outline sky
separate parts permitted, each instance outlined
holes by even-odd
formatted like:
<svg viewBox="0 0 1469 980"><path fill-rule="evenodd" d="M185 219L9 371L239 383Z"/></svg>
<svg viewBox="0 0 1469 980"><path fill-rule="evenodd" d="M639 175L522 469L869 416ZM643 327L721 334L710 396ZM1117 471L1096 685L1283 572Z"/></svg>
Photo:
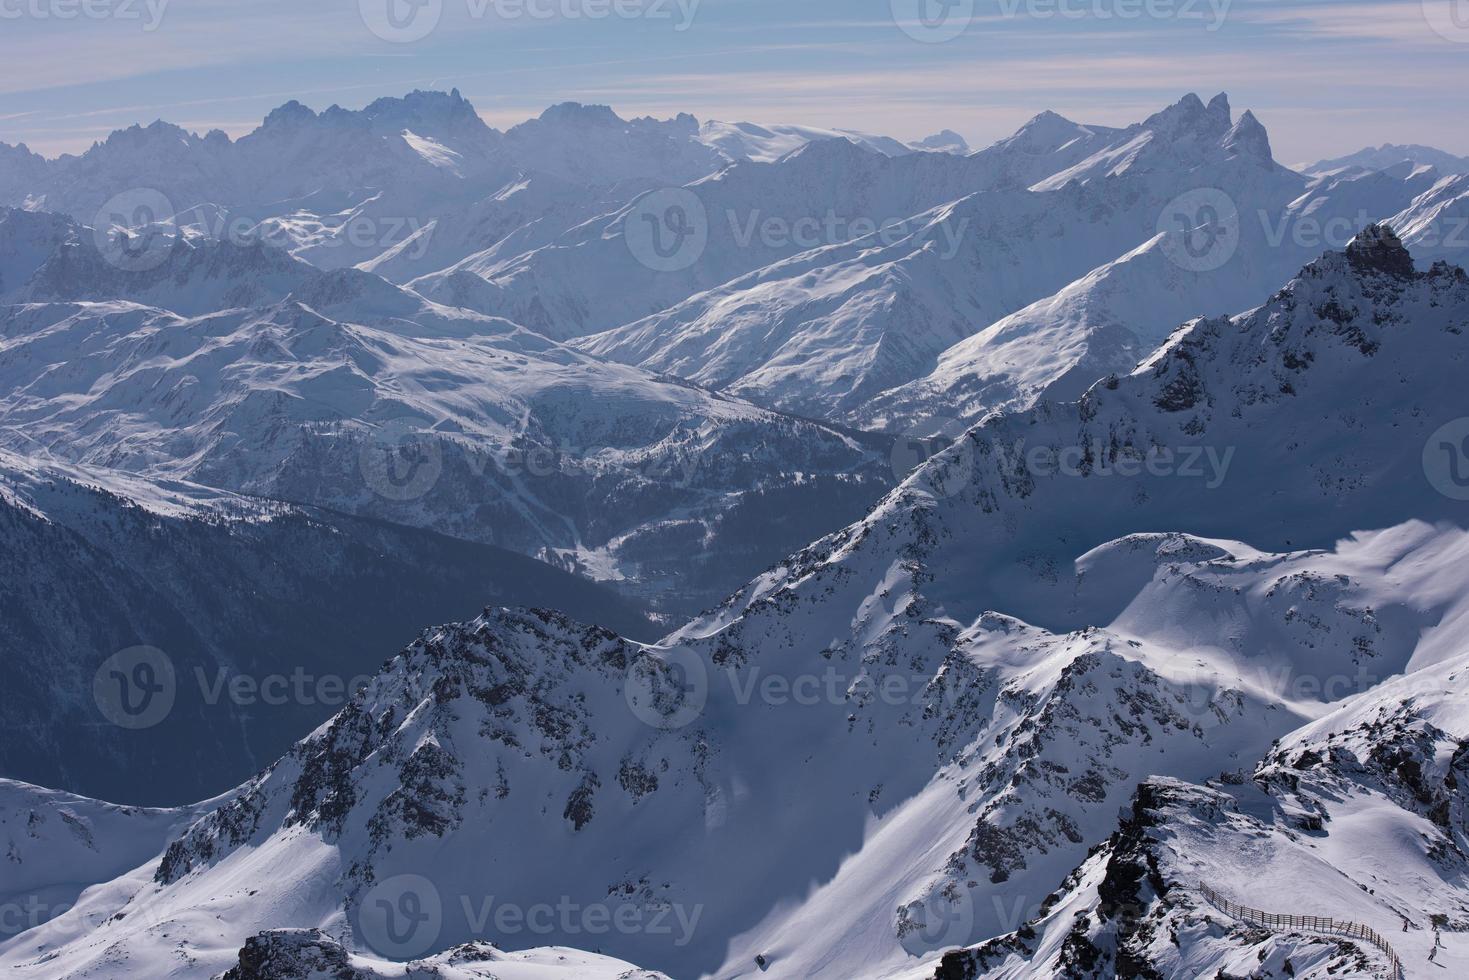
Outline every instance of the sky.
<svg viewBox="0 0 1469 980"><path fill-rule="evenodd" d="M1418 142L1469 156L1469 0L693 0L0 0L0 139L49 155L81 151L113 130L161 118L201 133L218 127L236 137L253 129L270 109L293 98L320 110L334 103L354 109L384 95L458 87L492 126L506 128L562 101L609 104L624 116L692 113L698 117L853 129L911 139L952 128L978 148L1006 135L1046 108L1085 123L1126 126L1191 91L1204 97L1227 91L1237 112L1251 107L1270 131L1277 158L1288 165L1344 154L1368 144Z"/></svg>

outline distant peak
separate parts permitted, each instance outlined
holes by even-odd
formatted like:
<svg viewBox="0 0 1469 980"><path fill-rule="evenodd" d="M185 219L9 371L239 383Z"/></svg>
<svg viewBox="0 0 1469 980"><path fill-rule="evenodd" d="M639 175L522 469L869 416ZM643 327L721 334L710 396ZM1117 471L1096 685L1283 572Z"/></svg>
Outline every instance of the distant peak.
<svg viewBox="0 0 1469 980"><path fill-rule="evenodd" d="M851 138L843 136L812 139L789 152L783 159L787 161L802 160L809 163L813 161L831 161L870 157L875 155L874 151L864 147Z"/></svg>
<svg viewBox="0 0 1469 980"><path fill-rule="evenodd" d="M962 136L950 129L945 129L940 132L924 138L913 145L919 148L963 153L969 151L969 146L967 142Z"/></svg>
<svg viewBox="0 0 1469 980"><path fill-rule="evenodd" d="M1055 112L1048 110L1033 117L1027 122L1007 141L1013 145L1018 145L1041 149L1050 149L1074 138L1080 128L1076 123Z"/></svg>
<svg viewBox="0 0 1469 980"><path fill-rule="evenodd" d="M1273 155L1268 133L1251 111L1246 110L1232 128L1225 140L1225 146L1227 150L1242 156L1248 156L1263 160L1273 160Z"/></svg>
<svg viewBox="0 0 1469 980"><path fill-rule="evenodd" d="M1021 128L1021 132L1033 130L1053 130L1059 128L1069 128L1077 126L1074 122L1051 110L1046 110L1033 117Z"/></svg>
<svg viewBox="0 0 1469 980"><path fill-rule="evenodd" d="M1411 255L1393 230L1385 224L1372 224L1359 233L1346 248L1346 255L1353 269L1359 274L1383 274L1401 278L1412 278L1416 273Z"/></svg>
<svg viewBox="0 0 1469 980"><path fill-rule="evenodd" d="M263 128L290 127L312 122L317 119L317 114L312 110L296 100L291 100L268 114L263 123Z"/></svg>
<svg viewBox="0 0 1469 980"><path fill-rule="evenodd" d="M539 118L545 122L580 125L623 125L624 121L608 105L586 105L574 102L563 102L546 109Z"/></svg>
<svg viewBox="0 0 1469 980"><path fill-rule="evenodd" d="M1230 131L1232 121L1228 97L1221 93L1206 106L1196 94L1190 92L1177 102L1145 120L1143 126L1168 137L1197 136L1220 138Z"/></svg>

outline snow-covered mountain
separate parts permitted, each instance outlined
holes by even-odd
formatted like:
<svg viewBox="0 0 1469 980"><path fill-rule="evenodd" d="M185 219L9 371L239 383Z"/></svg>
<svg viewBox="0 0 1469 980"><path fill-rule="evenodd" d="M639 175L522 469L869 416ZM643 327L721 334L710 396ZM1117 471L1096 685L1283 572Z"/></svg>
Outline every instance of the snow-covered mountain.
<svg viewBox="0 0 1469 980"><path fill-rule="evenodd" d="M1425 261L1440 260L1462 265L1469 254L1469 176L1460 175L1442 178L1391 220L1393 227L1400 229L1405 242L1409 244L1415 256Z"/></svg>
<svg viewBox="0 0 1469 980"><path fill-rule="evenodd" d="M885 440L848 434L570 350L506 321L435 304L365 271L320 272L276 249L182 239L167 263L148 273L127 273L98 260L71 259L95 254L82 232L80 242L66 241L20 291L24 296L60 291L77 299L9 307L0 338L0 374L5 377L0 447L24 454L41 449L62 459L344 510L512 549L629 586L689 614L716 600L796 545L859 516L895 479ZM96 276L50 274L58 264L100 270ZM40 220L33 214L10 212L22 229ZM174 302L184 314L132 301Z"/></svg>
<svg viewBox="0 0 1469 980"><path fill-rule="evenodd" d="M1322 914L1380 922L1382 910L1446 915L1444 943L1464 953L1445 904L1463 884L1458 794L1445 763L1460 731L1447 717L1464 678L1458 639L1469 614L1461 567L1468 539L1448 423L1465 364L1469 276L1449 265L1422 272L1390 231L1374 227L1306 268L1261 308L1238 317L1195 320L1129 375L1097 384L1076 402L989 417L842 533L819 541L750 583L726 603L651 647L552 613L494 610L472 622L425 632L338 715L176 838L153 860L87 891L72 909L0 947L0 962L16 977L217 975L254 943L404 961L490 940L505 948L592 947L671 976L962 977L1005 956L1009 975L1087 975L1112 949L1154 956L1163 976L1260 951L1323 973L1358 966L1369 954L1176 918L1188 943L1169 949L1166 927L1108 940L1114 898L1136 897L1151 912L1156 870L1166 883L1186 870L1224 889L1246 840L1274 843L1280 882L1352 877L1376 892ZM1261 761L1293 796L1272 816L1247 794L1235 814L1219 788L1187 788L1223 773L1230 788ZM1444 730L1441 737L1405 716L1385 755L1356 771L1374 704L1403 703ZM1404 827L1394 855L1369 856L1362 812ZM1426 683L1444 708L1395 696L1392 684ZM1398 810L1338 804L1342 791ZM1340 897L1353 886L1317 887L1312 898Z"/></svg>
<svg viewBox="0 0 1469 980"><path fill-rule="evenodd" d="M667 308L695 294L822 243L844 242L885 226L895 238L911 233L900 229L916 215L971 192L983 171L970 158L941 153L917 153L894 157L878 154L844 138L809 143L772 163L742 162L684 187L666 187L632 199L619 209L572 229L547 244L515 255L496 248L411 283L423 295L508 318L557 339L576 337L615 327Z"/></svg>
<svg viewBox="0 0 1469 980"><path fill-rule="evenodd" d="M947 132L914 147L883 137L797 127L699 122L687 114L668 120L619 118L609 107L564 103L502 133L487 126L457 90L384 98L354 112L333 106L319 113L293 100L270 113L258 129L234 141L218 130L203 137L162 121L115 133L83 154L46 161L25 148L0 144L0 205L50 210L91 226L103 210L131 209L145 193L161 221L171 218L210 237L274 243L325 269L362 264L400 282L447 268L516 234L521 252L601 214L615 211L642 191L696 181L738 160L770 159L818 139L852 139L875 152L905 155L919 150L966 151L962 139ZM526 236L525 224L545 226Z"/></svg>
<svg viewBox="0 0 1469 980"><path fill-rule="evenodd" d="M1208 207L1212 198L1238 218L1217 229L1169 228L1129 253L1068 284L1062 290L988 326L940 354L932 373L869 399L856 410L860 425L926 436L954 436L993 410L1027 408L1042 399L1074 400L1100 376L1127 373L1181 323L1203 312L1230 313L1246 308L1326 247L1339 247L1374 220L1390 215L1419 260L1464 258L1442 245L1454 243L1451 236L1431 237L1448 223L1441 215L1457 207L1455 195L1434 169L1405 164L1379 172L1336 174L1314 180L1294 200L1282 200L1294 189L1288 181L1262 195L1221 198L1208 190L1194 202ZM1405 208L1419 220L1398 213Z"/></svg>
<svg viewBox="0 0 1469 980"><path fill-rule="evenodd" d="M986 327L1130 253L1159 236L1167 208L1185 194L1214 193L1252 217L1254 241L1266 237L1254 214L1276 215L1307 188L1305 179L1274 164L1264 132L1248 112L1236 121L1222 95L1208 104L1191 95L1138 125L1121 131L1080 127L1054 116L1038 118L1011 139L966 159L972 187L990 187L919 215L896 236L873 234L845 244L806 252L700 294L657 314L583 341L583 347L598 354L682 376L766 404L816 417L872 420L861 412L876 395L930 374L943 353ZM1261 275L1232 279L1223 291L1239 302L1216 309L1232 313L1301 266L1305 254L1298 249L1265 266ZM1145 352L1179 320L1140 326L1131 347ZM987 373L1006 375L1000 383L1020 388L1027 382L996 364ZM1261 246L1240 261L1254 271L1269 256ZM1178 282L1176 308L1201 275Z"/></svg>
<svg viewBox="0 0 1469 980"><path fill-rule="evenodd" d="M1432 147L1416 144L1383 144L1377 147L1368 147L1347 156L1325 160L1300 168L1305 174L1324 174L1354 169L1383 170L1400 164L1405 161L1420 165L1432 166L1447 174L1460 174L1469 173L1469 157L1459 156Z"/></svg>
<svg viewBox="0 0 1469 980"><path fill-rule="evenodd" d="M0 452L0 682L0 771L17 778L132 803L177 803L224 791L280 754L299 734L329 717L349 697L352 679L373 673L395 647L382 638L410 634L427 623L464 618L490 602L575 607L583 618L646 637L654 630L635 604L592 583L509 551L325 511L281 505L178 482L164 482ZM134 726L108 712L96 692L112 690L98 673L117 655L147 647L155 674L172 673L172 692L156 701L165 711ZM256 687L247 699L230 695L237 678ZM288 695L270 689L269 678L280 678ZM340 684L335 694L319 684Z"/></svg>
<svg viewBox="0 0 1469 980"><path fill-rule="evenodd" d="M934 151L962 154L970 152L967 142L950 129L909 144L889 137L878 136L849 130L832 130L790 125L762 125L744 122L731 123L709 120L700 127L700 140L721 152L730 162L741 161L774 162L808 143L834 139L845 139L865 148L887 156L900 156L915 152Z"/></svg>
<svg viewBox="0 0 1469 980"><path fill-rule="evenodd" d="M1389 952L1340 928L1266 928L1221 904L1217 898L1284 916L1311 916L1367 926L1385 940L1409 977L1459 974L1469 967L1469 948L1458 939L1469 925L1469 843L1466 839L1465 771L1469 766L1469 733L1464 706L1469 694L1469 661L1459 656L1359 695L1328 716L1285 737L1250 771L1228 774L1203 786L1159 778L1140 786L1117 831L1045 900L1038 915L1013 934L944 959L939 980L1063 975L1068 977L1261 975L1298 977L1389 976Z"/></svg>

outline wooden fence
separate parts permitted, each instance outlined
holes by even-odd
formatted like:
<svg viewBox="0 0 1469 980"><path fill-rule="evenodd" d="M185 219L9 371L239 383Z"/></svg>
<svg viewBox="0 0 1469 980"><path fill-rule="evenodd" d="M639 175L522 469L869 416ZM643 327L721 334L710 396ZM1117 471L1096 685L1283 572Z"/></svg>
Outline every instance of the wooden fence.
<svg viewBox="0 0 1469 980"><path fill-rule="evenodd" d="M1388 962L1388 980L1399 980L1403 976L1401 960L1389 941L1375 930L1364 924L1311 915L1295 915L1272 913L1235 903L1207 885L1201 885L1200 891L1209 902L1231 917L1281 931L1300 931L1346 937L1363 941L1375 947L1386 955Z"/></svg>

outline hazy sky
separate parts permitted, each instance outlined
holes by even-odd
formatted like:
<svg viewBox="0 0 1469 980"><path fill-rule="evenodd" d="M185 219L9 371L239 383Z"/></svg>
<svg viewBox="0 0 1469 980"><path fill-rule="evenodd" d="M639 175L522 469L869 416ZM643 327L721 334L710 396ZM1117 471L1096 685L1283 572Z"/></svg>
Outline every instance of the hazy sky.
<svg viewBox="0 0 1469 980"><path fill-rule="evenodd" d="M1279 160L1294 164L1383 142L1422 142L1469 155L1469 0L780 0L0 0L0 141L25 142L42 153L78 152L117 127L163 118L194 130L250 131L269 109L294 97L320 110L335 102L350 108L416 88L460 88L491 124L504 128L562 100L610 104L625 116L689 111L700 117L852 128L912 139L950 127L980 147L1048 107L1080 121L1114 125L1136 121L1187 92L1229 92L1236 111L1252 107L1270 129Z"/></svg>

